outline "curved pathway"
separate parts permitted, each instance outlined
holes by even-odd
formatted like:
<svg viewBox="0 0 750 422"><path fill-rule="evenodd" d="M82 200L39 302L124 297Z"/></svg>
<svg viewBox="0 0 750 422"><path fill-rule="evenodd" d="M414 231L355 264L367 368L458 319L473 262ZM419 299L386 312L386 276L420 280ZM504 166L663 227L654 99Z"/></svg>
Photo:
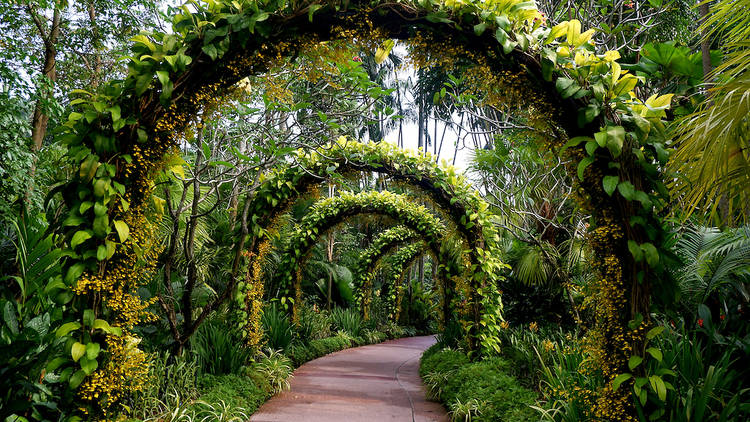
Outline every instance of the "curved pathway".
<svg viewBox="0 0 750 422"><path fill-rule="evenodd" d="M449 421L446 412L440 404L428 401L418 372L421 353L435 342L434 336L424 336L399 339L378 344L343 350L306 363L295 371L290 390L277 395L263 405L249 420L259 422L339 422L354 422L394 421L415 422Z"/></svg>

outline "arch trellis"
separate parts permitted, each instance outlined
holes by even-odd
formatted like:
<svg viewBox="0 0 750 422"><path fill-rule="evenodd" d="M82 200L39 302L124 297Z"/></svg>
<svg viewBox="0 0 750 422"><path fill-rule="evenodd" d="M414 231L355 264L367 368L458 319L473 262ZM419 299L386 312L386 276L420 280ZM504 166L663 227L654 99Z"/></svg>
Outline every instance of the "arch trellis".
<svg viewBox="0 0 750 422"><path fill-rule="evenodd" d="M403 282L407 271L415 262L418 258L428 252L428 248L425 242L419 241L405 246L394 253L390 260L390 270L388 274L389 279L385 284L394 290L389 293L388 303L391 315L394 321L399 321L404 290Z"/></svg>
<svg viewBox="0 0 750 422"><path fill-rule="evenodd" d="M384 215L416 232L440 262L440 250L444 239L445 227L431 212L421 205L416 205L400 195L385 191L370 191L357 194L345 192L338 196L321 200L313 205L309 214L305 216L290 236L290 241L279 262L280 276L283 282L282 292L289 296L294 295L294 303L299 303L301 292L301 273L300 266L307 252L324 232L347 218L357 215ZM447 281L453 280L471 273L457 274L445 272L455 266L439 266L438 277Z"/></svg>
<svg viewBox="0 0 750 422"><path fill-rule="evenodd" d="M406 0L383 2L367 1L304 3L273 1L264 2L217 0L191 10L185 7L174 17L172 34L144 34L134 37L127 78L103 85L97 93L80 92L61 138L68 146L68 158L77 171L59 190L68 211L61 228L68 248L61 282L50 287L50 292L66 305L67 322L57 331L60 337L104 350L93 370L63 355L59 369L91 410L106 408L130 389L122 383L122 369L129 365L131 379L145 379L142 353L122 346L130 343L132 326L151 318L144 303L134 293L145 271L153 267L157 257L147 214L153 179L182 132L196 116L246 75L258 74L314 43L340 38L364 40L413 39L417 55L423 47L437 49L439 63L475 64L501 103L516 101L539 113L550 105L556 112L546 120L554 137L542 142L543 146L572 158L569 173L578 182L577 200L593 217L589 235L600 276L587 303L595 305L596 320L587 345L593 364L589 370L601 372L608 381L596 394L593 412L599 419L634 419L626 387L614 392L610 382L623 370L630 355L642 355L651 295L669 300L670 286L654 282L663 270L660 250L666 237L658 212L666 201L660 169L668 157L663 122L672 94L644 99L629 96L639 80L621 69L618 53L595 54L590 42L595 30L581 32L580 23L572 19L549 29L532 3L520 0L447 2ZM477 258L472 263L475 289L487 296L493 281L481 277L501 267L486 244L494 238L478 199L457 207L448 206ZM249 210L255 221L269 217L279 198L267 190L267 203ZM245 249L244 235L252 232L251 251L261 244L261 225L255 224L243 234L237 248ZM497 325L486 312L484 324ZM450 202L456 195L448 194L440 200ZM236 273L241 263L235 260L232 271ZM434 42L424 47L425 36Z"/></svg>
<svg viewBox="0 0 750 422"><path fill-rule="evenodd" d="M489 286L483 295L475 294L469 304L469 312L474 323L470 328L472 338L477 336L483 311L488 306L496 306L494 285L504 266L495 253L484 253L496 250L499 237L487 211L489 207L462 175L456 173L455 168L439 166L430 154L418 155L387 143L361 143L341 137L337 141L324 146L317 151L297 151L293 158L297 165L284 167L270 175L245 205L248 214L254 216L247 232L253 234L249 247L252 256L256 258L262 254L257 249L265 245L265 231L274 226L274 219L279 215L297 198L324 180L353 172L369 171L378 172L422 192L437 208L441 209L466 243L468 262L471 276L468 281L473 290L479 292L482 286Z"/></svg>
<svg viewBox="0 0 750 422"><path fill-rule="evenodd" d="M372 281L375 275L375 270L382 258L393 249L406 243L411 243L421 238L420 235L405 226L400 225L391 228L379 234L368 248L363 251L353 272L354 285L357 289L357 300L360 305L364 320L369 318L369 307L371 299Z"/></svg>

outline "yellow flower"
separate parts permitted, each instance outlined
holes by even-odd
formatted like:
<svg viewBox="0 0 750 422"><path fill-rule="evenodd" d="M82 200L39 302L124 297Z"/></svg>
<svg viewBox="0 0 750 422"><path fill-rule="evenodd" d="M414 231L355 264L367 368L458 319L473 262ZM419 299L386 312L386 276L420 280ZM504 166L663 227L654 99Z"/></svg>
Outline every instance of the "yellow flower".
<svg viewBox="0 0 750 422"><path fill-rule="evenodd" d="M538 330L538 326L537 322L533 322L529 324L529 329L534 332L537 332Z"/></svg>
<svg viewBox="0 0 750 422"><path fill-rule="evenodd" d="M546 338L543 342L544 351L549 352L555 349L555 345L554 343L547 339Z"/></svg>
<svg viewBox="0 0 750 422"><path fill-rule="evenodd" d="M509 327L509 323L506 321L502 321L500 324L501 328L506 329L510 328Z"/></svg>

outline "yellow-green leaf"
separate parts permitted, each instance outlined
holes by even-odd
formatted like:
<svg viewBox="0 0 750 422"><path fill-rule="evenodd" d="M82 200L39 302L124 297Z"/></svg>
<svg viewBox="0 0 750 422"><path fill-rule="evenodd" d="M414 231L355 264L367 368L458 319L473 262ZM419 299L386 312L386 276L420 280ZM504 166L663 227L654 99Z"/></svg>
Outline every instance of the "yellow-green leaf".
<svg viewBox="0 0 750 422"><path fill-rule="evenodd" d="M120 220L118 220L114 221L115 230L117 231L120 242L124 242L129 236L129 229L128 225L124 222Z"/></svg>
<svg viewBox="0 0 750 422"><path fill-rule="evenodd" d="M71 350L71 355L74 361L76 361L76 362L85 354L86 350L86 346L83 344L79 342L75 342L72 347Z"/></svg>

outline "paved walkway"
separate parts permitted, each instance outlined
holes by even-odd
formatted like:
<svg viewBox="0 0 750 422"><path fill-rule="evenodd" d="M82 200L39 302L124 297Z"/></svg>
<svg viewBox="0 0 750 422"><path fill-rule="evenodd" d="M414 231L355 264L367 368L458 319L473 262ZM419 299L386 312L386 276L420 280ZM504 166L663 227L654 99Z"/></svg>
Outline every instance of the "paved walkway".
<svg viewBox="0 0 750 422"><path fill-rule="evenodd" d="M259 422L366 422L389 421L418 422L449 421L446 412L440 404L428 401L418 373L419 359L423 351L436 342L433 336L400 339L378 344L343 350L306 363L295 371L290 390L276 396L264 404L249 420Z"/></svg>

